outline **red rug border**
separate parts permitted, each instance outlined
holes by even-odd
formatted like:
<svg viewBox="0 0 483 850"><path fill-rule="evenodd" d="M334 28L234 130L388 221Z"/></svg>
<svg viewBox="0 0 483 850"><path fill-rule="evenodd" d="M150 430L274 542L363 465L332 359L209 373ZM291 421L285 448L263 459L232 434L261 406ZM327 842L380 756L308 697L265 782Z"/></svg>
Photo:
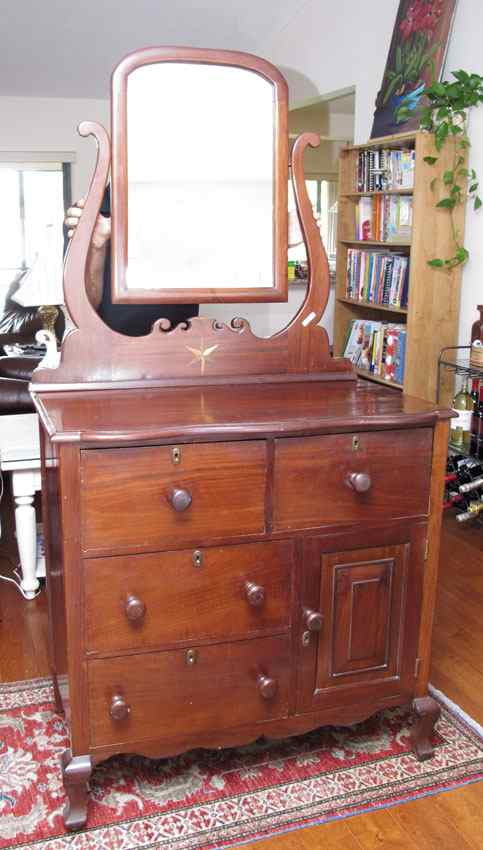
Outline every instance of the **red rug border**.
<svg viewBox="0 0 483 850"><path fill-rule="evenodd" d="M475 775L449 782L443 782L429 789L412 791L410 798L406 797L394 799L390 797L385 801L371 805L357 806L344 813L294 820L286 827L272 829L254 834L249 837L218 842L214 841L192 842L189 850L227 850L283 835L303 829L343 820L367 813L389 809L421 799L431 797L483 781L483 770ZM443 693L430 686L430 691L442 708L450 715L452 722L461 726L466 734L482 743L483 739L483 728ZM0 683L0 695L29 689L38 690L52 685L52 677L38 677L36 678ZM7 845L3 850L34 850L43 846L48 847L47 843L68 838L70 834L60 834L27 842ZM168 850L177 843L167 839L144 846L142 850ZM100 824L80 831L79 835L88 835L106 827ZM138 821L137 816L123 820L111 826L127 824ZM38 702L29 704L52 705L52 700ZM157 814L143 816L147 819L156 818ZM183 811L182 806L175 811ZM77 833L72 833L73 841Z"/></svg>

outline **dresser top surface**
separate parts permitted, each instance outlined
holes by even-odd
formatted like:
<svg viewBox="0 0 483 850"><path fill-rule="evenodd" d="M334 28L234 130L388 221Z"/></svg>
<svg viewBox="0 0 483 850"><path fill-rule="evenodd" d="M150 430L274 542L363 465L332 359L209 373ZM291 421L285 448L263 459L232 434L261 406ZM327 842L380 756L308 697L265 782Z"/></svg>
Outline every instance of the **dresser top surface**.
<svg viewBox="0 0 483 850"><path fill-rule="evenodd" d="M304 435L341 431L433 425L438 418L447 418L449 412L424 401L363 381L344 381L338 382L308 381L290 383L211 386L186 386L139 389L65 391L34 393L34 400L46 431L54 441L110 444L139 441L212 439L221 438L243 439L258 436Z"/></svg>

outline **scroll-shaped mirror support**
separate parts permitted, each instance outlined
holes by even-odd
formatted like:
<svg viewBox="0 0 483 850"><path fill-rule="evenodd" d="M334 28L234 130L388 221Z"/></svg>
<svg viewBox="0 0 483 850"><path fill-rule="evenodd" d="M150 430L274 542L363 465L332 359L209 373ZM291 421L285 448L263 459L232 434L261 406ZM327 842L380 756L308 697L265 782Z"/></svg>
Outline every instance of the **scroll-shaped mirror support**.
<svg viewBox="0 0 483 850"><path fill-rule="evenodd" d="M329 342L326 330L318 325L327 307L330 285L328 260L313 213L306 186L303 164L303 156L307 146L316 147L320 144L319 135L312 133L304 133L296 139L292 153L292 180L299 221L306 248L309 272L307 290L305 299L299 310L286 328L276 336L288 334L290 357L290 372L297 372L308 367L309 371L316 370L320 360L329 360Z"/></svg>

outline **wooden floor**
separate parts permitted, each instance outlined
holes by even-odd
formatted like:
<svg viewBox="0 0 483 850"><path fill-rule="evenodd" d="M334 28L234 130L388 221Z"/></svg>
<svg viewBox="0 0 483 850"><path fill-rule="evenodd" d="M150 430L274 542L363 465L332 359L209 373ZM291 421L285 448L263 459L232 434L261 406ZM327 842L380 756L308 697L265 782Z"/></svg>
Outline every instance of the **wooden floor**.
<svg viewBox="0 0 483 850"><path fill-rule="evenodd" d="M246 846L255 850L365 850L396 848L409 850L483 850L483 781L460 789L396 807L321 826L304 829ZM444 522L438 603L434 633L432 683L483 725L483 526L459 526L451 515ZM12 585L0 581L0 681L11 681L48 675L46 598L43 592L35 601L25 602ZM1 556L16 557L11 524L11 504L7 494L2 506L3 535L0 541L0 573L11 574L11 562Z"/></svg>

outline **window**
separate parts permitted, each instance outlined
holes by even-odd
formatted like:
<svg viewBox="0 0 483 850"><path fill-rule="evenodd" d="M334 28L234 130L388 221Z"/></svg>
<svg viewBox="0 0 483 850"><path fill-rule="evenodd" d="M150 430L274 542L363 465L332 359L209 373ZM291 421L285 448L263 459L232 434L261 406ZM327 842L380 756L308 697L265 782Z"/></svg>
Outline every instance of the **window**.
<svg viewBox="0 0 483 850"><path fill-rule="evenodd" d="M310 200L313 206L314 214L318 219L322 242L326 250L331 267L335 265L336 249L337 207L337 181L321 179L307 179L306 184ZM289 249L289 260L306 261L306 253L304 243ZM289 182L289 210L296 210L296 205L292 187Z"/></svg>
<svg viewBox="0 0 483 850"><path fill-rule="evenodd" d="M6 294L13 280L23 271L31 267L37 254L42 248L47 226L52 225L54 250L62 257L63 249L63 222L65 206L70 203L70 163L46 161L42 162L25 162L1 161L2 156L0 152L0 230L1 234L0 247L0 306L2 310Z"/></svg>

